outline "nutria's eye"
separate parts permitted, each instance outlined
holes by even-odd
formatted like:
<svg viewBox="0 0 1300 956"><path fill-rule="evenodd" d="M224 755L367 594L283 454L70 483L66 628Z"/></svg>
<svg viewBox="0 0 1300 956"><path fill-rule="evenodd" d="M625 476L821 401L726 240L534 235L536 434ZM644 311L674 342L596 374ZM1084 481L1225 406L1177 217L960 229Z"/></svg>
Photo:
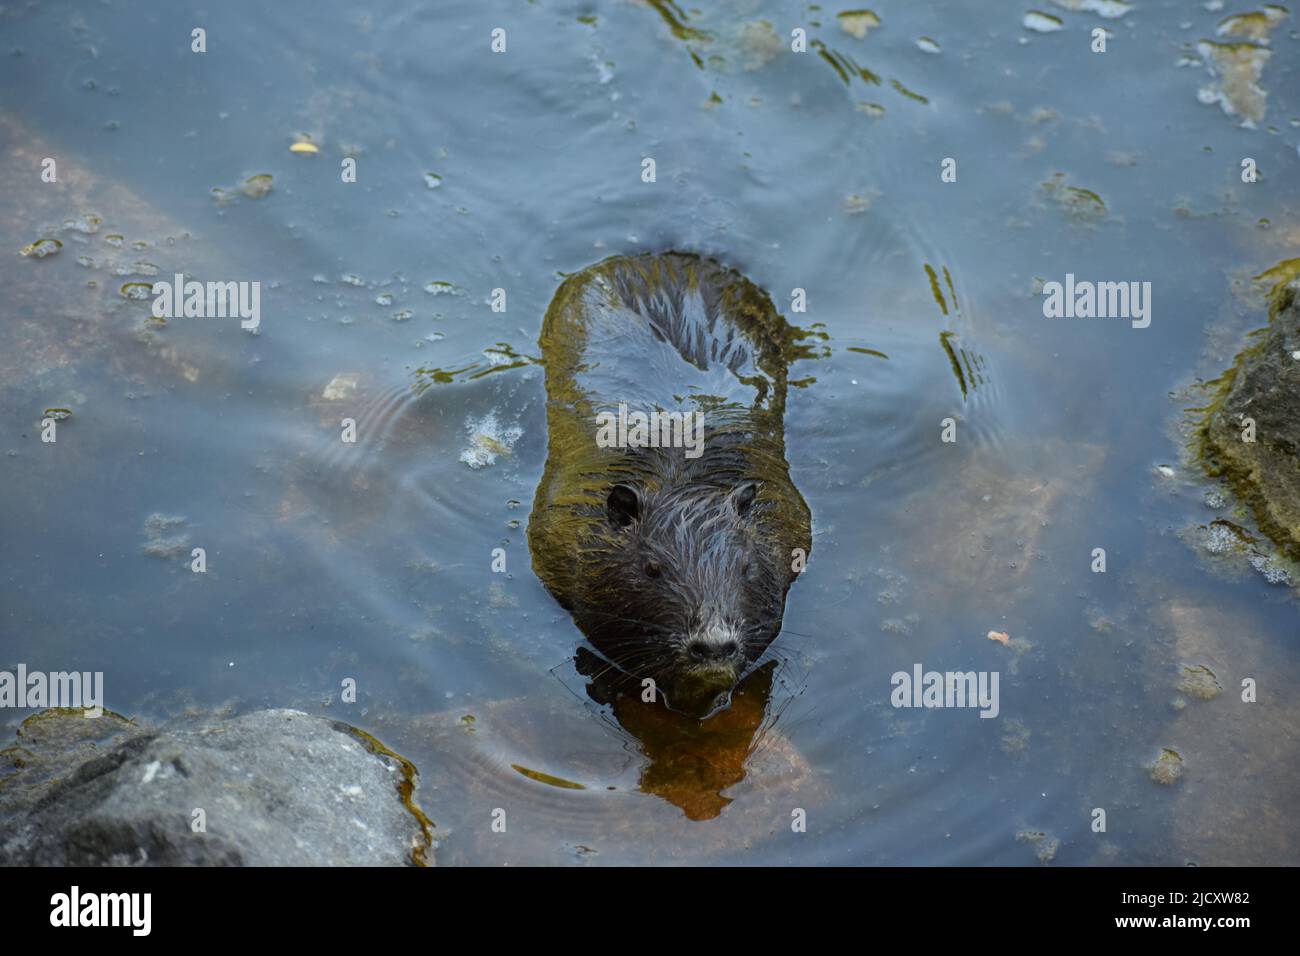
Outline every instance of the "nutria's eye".
<svg viewBox="0 0 1300 956"><path fill-rule="evenodd" d="M660 565L654 562L647 562L644 567L645 573L652 578L659 578L662 574Z"/></svg>

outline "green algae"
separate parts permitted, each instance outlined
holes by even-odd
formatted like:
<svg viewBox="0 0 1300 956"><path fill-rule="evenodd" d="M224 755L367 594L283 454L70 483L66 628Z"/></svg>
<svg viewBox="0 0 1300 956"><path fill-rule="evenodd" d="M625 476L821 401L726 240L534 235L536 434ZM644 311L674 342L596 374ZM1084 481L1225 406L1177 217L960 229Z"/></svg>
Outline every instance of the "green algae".
<svg viewBox="0 0 1300 956"><path fill-rule="evenodd" d="M813 40L811 45L821 58L832 67L844 84L850 85L853 79L857 78L867 83L881 85L881 78L871 70L858 64L852 56L827 47L825 43L820 40Z"/></svg>
<svg viewBox="0 0 1300 956"><path fill-rule="evenodd" d="M645 0L646 4L655 10L668 27L672 35L679 40L692 40L700 42L710 42L712 38L708 32L686 25L688 18L673 0Z"/></svg>
<svg viewBox="0 0 1300 956"><path fill-rule="evenodd" d="M398 787L399 796L404 806L419 824L423 841L412 848L411 861L415 866L424 867L430 865L429 855L433 849L433 832L435 825L413 799L419 772L410 760L392 750L372 735L360 729L337 720L333 725L336 730L349 734L360 742L372 754L389 758L397 762L401 768L402 780Z"/></svg>
<svg viewBox="0 0 1300 956"><path fill-rule="evenodd" d="M1259 528L1289 559L1300 560L1300 449L1283 431L1261 426L1254 442L1242 441L1243 422L1228 411L1236 391L1246 386L1246 374L1263 369L1265 374L1282 375L1288 357L1270 354L1282 344L1273 337L1282 338L1280 317L1284 311L1299 308L1295 280L1300 277L1300 258L1285 260L1254 277L1268 287L1269 324L1248 334L1247 338L1255 340L1237 354L1230 369L1201 386L1210 395L1207 404L1186 410L1194 416L1191 452L1209 477L1227 482L1238 500L1247 504ZM1288 418L1286 410L1262 407L1253 414L1259 420L1270 414ZM1285 382L1277 382L1276 404L1295 400L1286 393Z"/></svg>
<svg viewBox="0 0 1300 956"><path fill-rule="evenodd" d="M1043 190L1069 218L1081 223L1091 223L1105 218L1108 213L1107 205L1101 196L1093 190L1070 185L1065 174L1057 171L1050 180L1041 184Z"/></svg>
<svg viewBox="0 0 1300 956"><path fill-rule="evenodd" d="M930 103L928 97L909 89L896 79L891 79L890 84L896 91L907 97L924 104Z"/></svg>
<svg viewBox="0 0 1300 956"><path fill-rule="evenodd" d="M955 333L951 331L942 331L939 336L941 344L949 359L951 367L958 382L963 398L967 398L968 390L966 378L960 361L950 339L954 337Z"/></svg>
<svg viewBox="0 0 1300 956"><path fill-rule="evenodd" d="M488 375L542 363L540 359L517 351L509 343L499 342L495 346L482 350L487 360L453 368L418 368L412 374L415 380L412 387L416 394L421 394L433 385L452 384L459 381L475 381Z"/></svg>
<svg viewBox="0 0 1300 956"><path fill-rule="evenodd" d="M539 771L529 769L517 764L511 764L511 768L527 778L558 788L576 790L587 790L585 785L571 781Z"/></svg>
<svg viewBox="0 0 1300 956"><path fill-rule="evenodd" d="M944 316L949 315L949 308L939 284L937 272L929 263L925 263L924 268L930 281L931 291ZM950 291L951 289L951 280L949 275L948 280ZM945 266L945 276L948 272ZM954 309L956 304L954 294Z"/></svg>

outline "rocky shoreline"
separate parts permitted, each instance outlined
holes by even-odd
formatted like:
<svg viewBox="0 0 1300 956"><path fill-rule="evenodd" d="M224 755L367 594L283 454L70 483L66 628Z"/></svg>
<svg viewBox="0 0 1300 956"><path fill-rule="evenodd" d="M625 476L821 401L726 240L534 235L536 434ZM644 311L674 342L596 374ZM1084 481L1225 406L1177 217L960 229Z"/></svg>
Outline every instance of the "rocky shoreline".
<svg viewBox="0 0 1300 956"><path fill-rule="evenodd" d="M1269 325L1256 334L1258 340L1239 354L1233 366L1210 385L1217 391L1197 429L1198 456L1208 475L1225 480L1250 508L1262 532L1291 560L1300 560L1300 280L1278 283L1270 295Z"/></svg>
<svg viewBox="0 0 1300 956"><path fill-rule="evenodd" d="M91 719L78 710L56 709L34 714L19 727L16 745L0 752L0 819L6 822L0 841L0 866L27 865L62 866L376 866L433 865L432 826L414 801L415 767L372 737L341 722L284 709L258 711L234 718L211 718L150 728L109 712Z"/></svg>

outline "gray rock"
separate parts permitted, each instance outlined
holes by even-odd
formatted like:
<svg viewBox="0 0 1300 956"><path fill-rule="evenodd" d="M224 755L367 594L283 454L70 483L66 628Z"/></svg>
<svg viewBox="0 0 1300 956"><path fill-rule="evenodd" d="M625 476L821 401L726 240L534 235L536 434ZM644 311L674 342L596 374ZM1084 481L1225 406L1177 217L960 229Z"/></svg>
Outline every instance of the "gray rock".
<svg viewBox="0 0 1300 956"><path fill-rule="evenodd" d="M88 720L78 711L48 711L28 719L18 731L18 746L1 753L14 770L0 779L0 865L248 865L377 866L432 862L429 822L411 800L415 768L369 736L345 724L291 710L268 710L230 719L146 729L110 713ZM192 832L197 809L203 812L206 832Z"/></svg>
<svg viewBox="0 0 1300 956"><path fill-rule="evenodd" d="M1289 556L1300 561L1300 357L1300 286L1294 283L1274 289L1269 327L1260 333L1257 342L1239 355L1235 366L1220 379L1221 390L1201 425L1201 454L1209 474L1228 478L1239 496L1249 504L1261 529ZM1254 420L1256 441L1242 440L1245 419Z"/></svg>

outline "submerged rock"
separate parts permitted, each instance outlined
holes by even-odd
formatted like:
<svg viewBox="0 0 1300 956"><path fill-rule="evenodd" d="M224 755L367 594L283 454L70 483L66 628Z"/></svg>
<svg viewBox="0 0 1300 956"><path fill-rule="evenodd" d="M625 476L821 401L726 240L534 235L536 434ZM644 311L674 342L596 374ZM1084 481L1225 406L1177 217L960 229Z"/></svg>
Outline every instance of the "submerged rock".
<svg viewBox="0 0 1300 956"><path fill-rule="evenodd" d="M1184 762L1182 756L1177 750L1167 747L1162 749L1160 754L1148 767L1151 777L1154 781L1163 785L1171 785L1177 782L1182 776L1184 768Z"/></svg>
<svg viewBox="0 0 1300 956"><path fill-rule="evenodd" d="M1061 840L1046 832L1032 829L1025 829L1017 832L1015 837L1019 841L1028 843L1034 848L1036 856L1041 863L1049 863L1054 860L1060 847Z"/></svg>
<svg viewBox="0 0 1300 956"><path fill-rule="evenodd" d="M1273 293L1269 326L1259 333L1258 341L1239 355L1233 367L1218 380L1219 394L1208 407L1199 428L1200 456L1209 475L1226 478L1252 510L1260 528L1292 559L1300 560L1300 357L1300 284L1293 282L1277 286Z"/></svg>
<svg viewBox="0 0 1300 956"><path fill-rule="evenodd" d="M88 720L79 711L49 710L27 719L18 730L18 746L2 752L4 774L0 780L0 865L256 865L369 866L431 863L430 824L410 798L414 785L414 767L366 734L345 724L291 710L266 710L239 717L157 729L142 727L114 714Z"/></svg>
<svg viewBox="0 0 1300 956"><path fill-rule="evenodd" d="M1225 606L1194 583L1183 593L1168 589L1151 624L1161 633L1173 634L1173 647L1162 639L1148 645L1155 655L1144 667L1163 666L1173 661L1192 662L1211 670L1222 691L1210 704L1190 697L1157 732L1156 742L1174 742L1179 760L1167 759L1163 770L1195 768L1195 775L1169 792L1172 846L1168 861L1194 860L1201 866L1293 866L1300 857L1300 836L1294 824L1295 793L1300 793L1300 702L1287 689L1300 684L1300 663L1285 637L1263 627L1268 615L1243 614L1240 607ZM1245 678L1284 690L1259 703L1249 703L1243 698ZM1168 687L1152 687L1153 692L1164 695ZM1154 578L1139 587L1155 587Z"/></svg>
<svg viewBox="0 0 1300 956"><path fill-rule="evenodd" d="M1184 664L1180 669L1180 675L1176 687L1183 694L1203 700L1209 700L1218 696L1222 691L1222 686L1213 670L1207 666L1199 664Z"/></svg>

